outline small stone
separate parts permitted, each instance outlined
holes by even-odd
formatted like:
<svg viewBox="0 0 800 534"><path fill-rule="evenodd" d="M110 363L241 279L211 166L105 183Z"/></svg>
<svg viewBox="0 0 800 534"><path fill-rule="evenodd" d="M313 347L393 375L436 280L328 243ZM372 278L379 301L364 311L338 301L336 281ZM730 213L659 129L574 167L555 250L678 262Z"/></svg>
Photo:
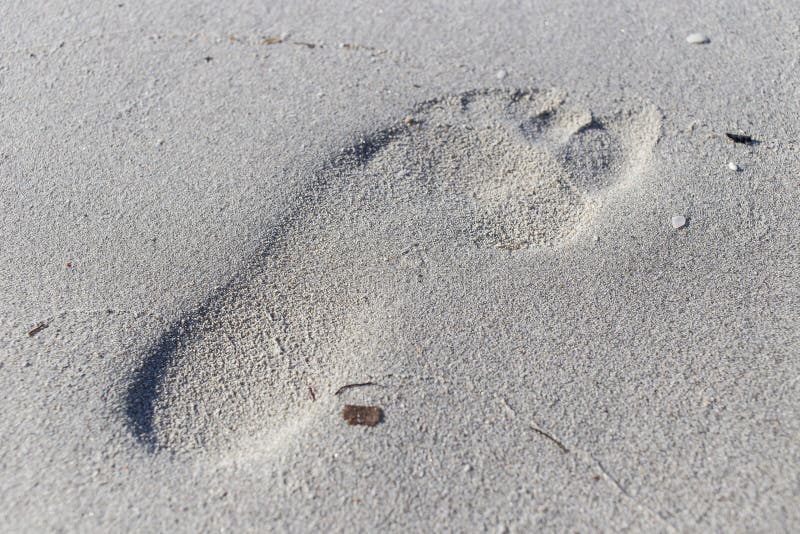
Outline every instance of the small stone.
<svg viewBox="0 0 800 534"><path fill-rule="evenodd" d="M472 466L468 464L467 464L463 466L463 469L464 473L468 473L472 471Z"/></svg>
<svg viewBox="0 0 800 534"><path fill-rule="evenodd" d="M706 44L710 43L710 38L704 34L700 33L692 33L686 37L687 43L692 44Z"/></svg>
<svg viewBox="0 0 800 534"><path fill-rule="evenodd" d="M675 215L671 217L671 224L674 229L678 229L682 228L686 225L687 221L686 217L682 215Z"/></svg>
<svg viewBox="0 0 800 534"><path fill-rule="evenodd" d="M727 166L732 171L737 172L741 170L739 166L736 164L732 162L729 162Z"/></svg>
<svg viewBox="0 0 800 534"><path fill-rule="evenodd" d="M506 78L507 74L508 73L504 70L498 70L496 74L496 78L500 80Z"/></svg>

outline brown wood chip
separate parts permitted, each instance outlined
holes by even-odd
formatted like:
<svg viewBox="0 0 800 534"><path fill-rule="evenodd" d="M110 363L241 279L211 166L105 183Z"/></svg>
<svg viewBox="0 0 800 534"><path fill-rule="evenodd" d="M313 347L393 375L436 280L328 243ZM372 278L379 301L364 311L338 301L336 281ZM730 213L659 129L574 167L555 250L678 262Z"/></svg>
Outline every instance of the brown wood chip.
<svg viewBox="0 0 800 534"><path fill-rule="evenodd" d="M342 412L343 418L351 425L358 425L375 426L381 421L383 414L381 407L373 406L345 405Z"/></svg>

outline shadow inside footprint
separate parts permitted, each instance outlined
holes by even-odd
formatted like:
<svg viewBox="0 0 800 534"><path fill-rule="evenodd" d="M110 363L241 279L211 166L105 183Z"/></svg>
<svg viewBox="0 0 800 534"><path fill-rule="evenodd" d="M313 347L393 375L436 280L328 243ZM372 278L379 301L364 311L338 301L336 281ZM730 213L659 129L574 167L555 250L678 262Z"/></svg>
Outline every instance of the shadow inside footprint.
<svg viewBox="0 0 800 534"><path fill-rule="evenodd" d="M308 414L308 384L328 393L359 369L380 370L391 356L380 340L386 331L401 329L410 318L397 320L406 301L425 302L430 288L448 284L429 269L476 257L491 262L492 255L531 247L545 251L568 243L602 192L635 176L658 138L659 118L653 107L636 105L595 116L588 110L569 107L562 92L529 90L481 90L440 98L416 107L410 117L375 133L331 159L327 167L303 187L290 214L265 237L265 247L238 276L162 336L150 352L128 392L127 413L133 432L150 447L178 452L220 450L232 446L242 435L267 436L278 431L288 420Z"/></svg>

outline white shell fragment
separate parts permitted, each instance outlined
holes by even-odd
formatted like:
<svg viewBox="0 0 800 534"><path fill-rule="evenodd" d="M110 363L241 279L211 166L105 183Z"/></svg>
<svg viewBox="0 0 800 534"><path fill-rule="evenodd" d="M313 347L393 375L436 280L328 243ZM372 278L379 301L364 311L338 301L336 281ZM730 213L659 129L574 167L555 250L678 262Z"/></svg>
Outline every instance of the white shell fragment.
<svg viewBox="0 0 800 534"><path fill-rule="evenodd" d="M682 215L675 215L671 217L671 224L674 229L678 229L682 228L686 225L687 221L686 217Z"/></svg>
<svg viewBox="0 0 800 534"><path fill-rule="evenodd" d="M729 162L727 166L732 171L737 172L741 170L739 166L735 163L731 162Z"/></svg>
<svg viewBox="0 0 800 534"><path fill-rule="evenodd" d="M706 44L710 43L710 38L704 34L700 33L692 33L686 37L686 41L690 44Z"/></svg>

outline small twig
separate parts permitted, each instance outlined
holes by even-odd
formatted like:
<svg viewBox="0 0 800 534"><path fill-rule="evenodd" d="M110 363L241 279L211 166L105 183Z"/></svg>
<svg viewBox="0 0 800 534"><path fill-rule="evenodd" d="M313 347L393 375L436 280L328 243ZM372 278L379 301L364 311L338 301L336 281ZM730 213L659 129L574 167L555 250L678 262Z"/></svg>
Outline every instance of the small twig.
<svg viewBox="0 0 800 534"><path fill-rule="evenodd" d="M535 425L531 423L531 429L540 435L548 439L558 446L562 451L564 453L568 453L569 451L565 445L553 436L545 431L539 428Z"/></svg>
<svg viewBox="0 0 800 534"><path fill-rule="evenodd" d="M538 427L535 423L530 423L530 429L551 441L561 449L564 454L571 454L587 465L593 467L599 474L596 473L593 478L596 481L602 478L615 489L621 495L642 511L650 515L665 526L667 531L672 532L678 532L678 529L661 513L638 499L625 488L602 464L602 463L593 456L577 447L577 446L570 450L560 441L552 435Z"/></svg>
<svg viewBox="0 0 800 534"><path fill-rule="evenodd" d="M670 521L659 512L651 508L644 503L639 501L635 496L628 492L626 488L596 459L590 454L576 447L571 452L561 441L532 423L530 427L533 431L548 439L558 446L565 454L570 453L586 464L595 468L600 474L594 476L594 480L603 479L612 486L623 496L638 508L644 512L651 515L657 520L663 523L669 532L677 532L677 529L672 525Z"/></svg>
<svg viewBox="0 0 800 534"><path fill-rule="evenodd" d="M369 382L358 383L348 384L343 386L336 390L335 394L333 395L337 396L344 391L348 389L367 386L380 385L376 383L371 381Z"/></svg>
<svg viewBox="0 0 800 534"><path fill-rule="evenodd" d="M37 334L49 326L47 322L43 321L36 325L31 329L27 332L27 337L31 337Z"/></svg>
<svg viewBox="0 0 800 534"><path fill-rule="evenodd" d="M307 386L309 395L312 401L316 401L316 396L313 388L309 385Z"/></svg>

